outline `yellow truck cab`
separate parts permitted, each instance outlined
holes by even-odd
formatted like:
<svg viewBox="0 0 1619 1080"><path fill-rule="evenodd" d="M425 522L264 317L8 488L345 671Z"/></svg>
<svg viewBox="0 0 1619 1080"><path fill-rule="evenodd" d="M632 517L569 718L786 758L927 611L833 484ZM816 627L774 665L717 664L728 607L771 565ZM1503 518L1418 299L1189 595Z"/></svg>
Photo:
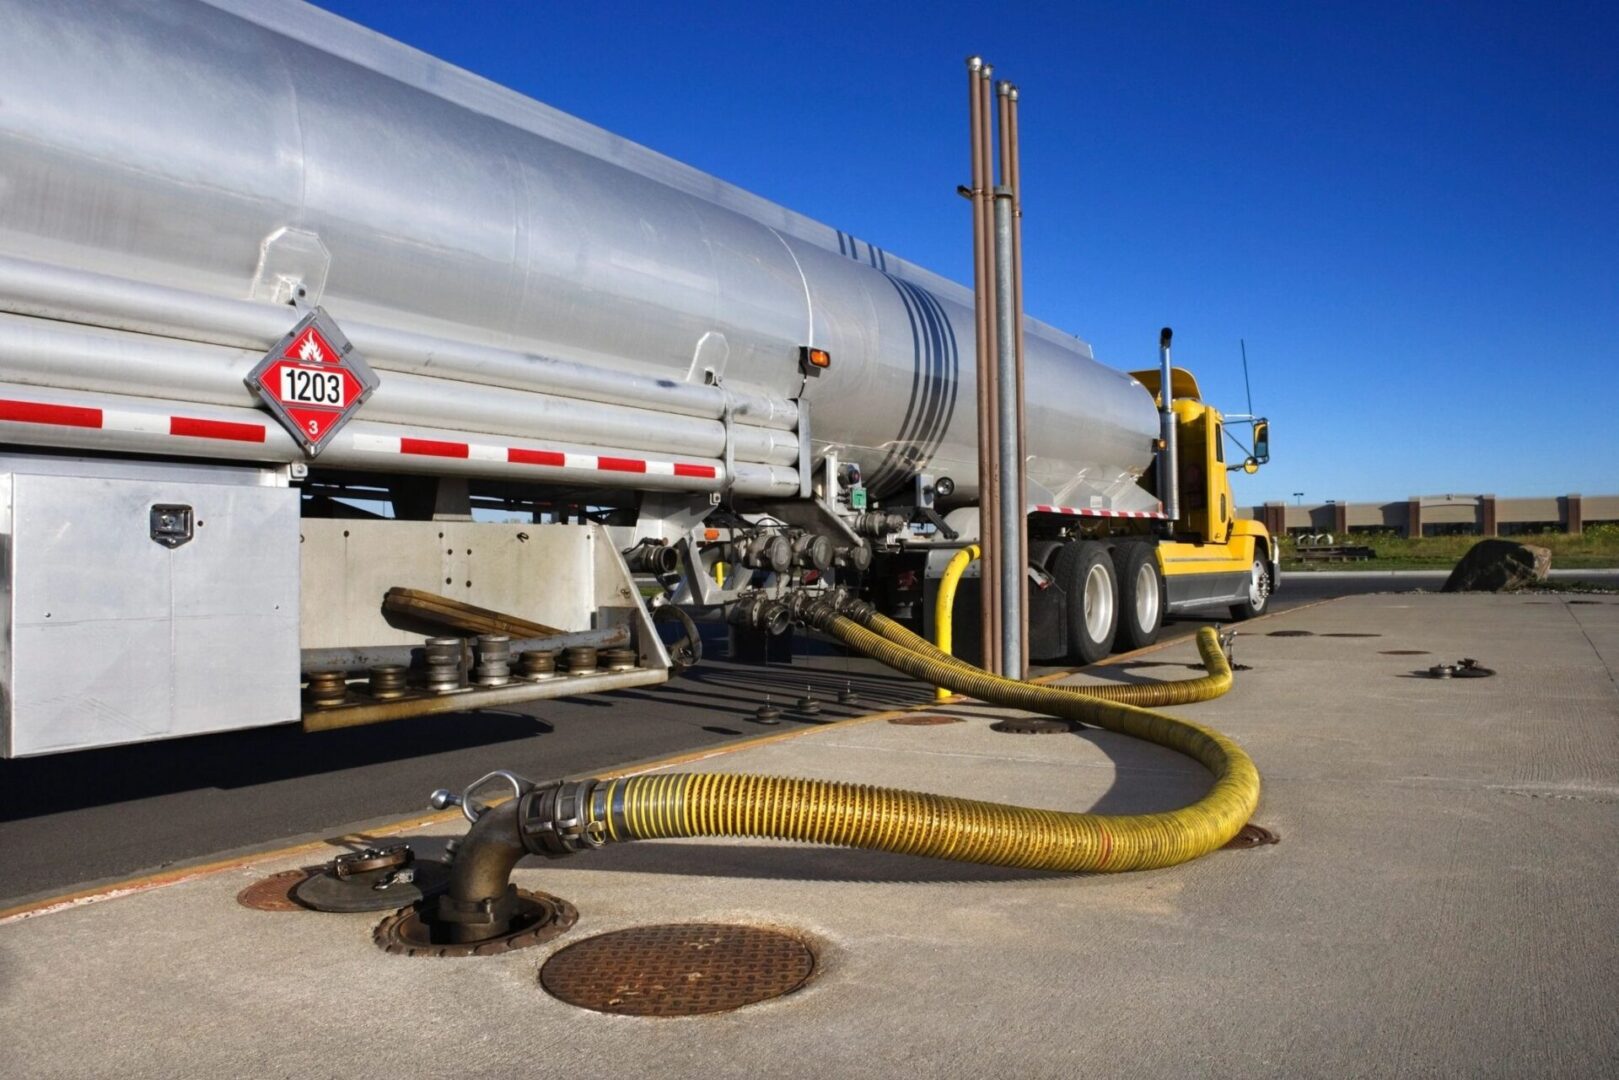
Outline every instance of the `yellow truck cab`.
<svg viewBox="0 0 1619 1080"><path fill-rule="evenodd" d="M1237 469L1252 474L1268 457L1268 426L1265 421L1247 418L1252 427L1253 451L1235 465L1227 463L1225 423L1220 413L1204 402L1193 374L1177 366L1171 373L1171 397L1178 462L1176 492L1178 513L1170 523L1170 533L1156 545L1159 567L1163 576L1167 612L1172 613L1227 606L1233 619L1247 619L1263 612L1278 581L1274 541L1260 522L1236 517L1228 474ZM1162 410L1161 371L1154 369L1131 373L1154 397ZM1157 488L1159 473L1143 478L1143 484L1169 506Z"/></svg>

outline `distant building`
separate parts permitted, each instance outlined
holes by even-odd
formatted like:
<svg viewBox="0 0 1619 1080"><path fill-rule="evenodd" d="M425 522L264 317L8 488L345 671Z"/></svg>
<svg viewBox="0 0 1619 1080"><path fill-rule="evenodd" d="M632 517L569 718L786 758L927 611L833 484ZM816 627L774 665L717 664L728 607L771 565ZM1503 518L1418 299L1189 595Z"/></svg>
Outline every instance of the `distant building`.
<svg viewBox="0 0 1619 1080"><path fill-rule="evenodd" d="M1403 501L1380 503L1327 502L1294 506L1280 501L1237 509L1240 515L1263 522L1274 535L1333 534L1340 537L1363 533L1394 533L1405 537L1455 535L1508 536L1553 532L1581 533L1588 524L1619 524L1619 495L1589 496L1573 495L1502 499L1492 494L1474 495L1446 494L1409 497Z"/></svg>

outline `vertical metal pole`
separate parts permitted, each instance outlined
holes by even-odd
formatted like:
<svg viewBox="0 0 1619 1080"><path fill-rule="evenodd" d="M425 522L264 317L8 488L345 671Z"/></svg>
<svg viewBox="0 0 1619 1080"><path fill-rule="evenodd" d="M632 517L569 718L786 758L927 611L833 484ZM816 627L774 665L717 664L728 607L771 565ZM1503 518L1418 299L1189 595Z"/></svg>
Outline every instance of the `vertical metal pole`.
<svg viewBox="0 0 1619 1080"><path fill-rule="evenodd" d="M1020 541L1024 516L1022 470L1018 455L1018 441L1015 325L1018 319L1013 292L1013 201L1008 175L1010 164L1009 98L1010 84L1003 80L998 86L1001 182L994 190L998 443L996 449L1000 460L1001 501L998 525L1001 555L1000 577L1002 673L1022 678L1021 663L1023 648L1021 593L1026 571Z"/></svg>
<svg viewBox="0 0 1619 1080"><path fill-rule="evenodd" d="M968 58L970 131L971 195L973 218L974 260L978 478L980 562L980 638L984 668L993 671L998 638L994 628L994 613L997 609L995 579L991 571L995 525L992 502L994 462L989 389L994 371L991 355L988 258L989 234L986 195L988 183L985 173L986 118L981 88L984 64L977 56Z"/></svg>
<svg viewBox="0 0 1619 1080"><path fill-rule="evenodd" d="M1016 459L1021 477L1025 478L1028 465L1027 446L1021 239L1021 183L1019 133L1019 91L1014 85L1008 95L1010 104L1006 123L1010 132L1008 143L1007 181L1012 193L1013 222L1012 235L1012 275L1015 339L1017 450ZM1026 571L1019 578L1019 603L1022 650L1016 675L1021 679L1027 679L1029 671L1028 593L1029 577ZM1027 482L1021 486L1019 544L1022 561L1028 563L1028 547Z"/></svg>
<svg viewBox="0 0 1619 1080"><path fill-rule="evenodd" d="M986 246L983 270L985 279L987 365L980 391L987 400L989 464L988 529L985 538L990 540L981 561L981 580L989 582L989 611L991 651L986 657L986 668L999 675L1006 671L1002 647L1001 567L1005 556L999 537L1003 489L999 448L998 342L995 331L998 307L993 282L996 249L991 191L994 181L992 67L986 64L980 71L980 109L983 120L980 147Z"/></svg>
<svg viewBox="0 0 1619 1080"><path fill-rule="evenodd" d="M1160 378L1161 440L1164 445L1159 457L1158 487L1165 514L1172 523L1179 517L1177 444L1175 416L1173 410L1170 345L1172 336L1171 328L1165 327L1161 330L1159 346L1161 374Z"/></svg>

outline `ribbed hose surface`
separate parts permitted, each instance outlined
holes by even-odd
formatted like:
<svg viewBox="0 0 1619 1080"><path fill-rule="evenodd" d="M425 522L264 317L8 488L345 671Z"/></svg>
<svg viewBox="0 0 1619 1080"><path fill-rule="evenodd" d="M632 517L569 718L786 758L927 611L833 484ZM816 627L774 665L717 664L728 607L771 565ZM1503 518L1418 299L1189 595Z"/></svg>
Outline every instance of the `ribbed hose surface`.
<svg viewBox="0 0 1619 1080"><path fill-rule="evenodd" d="M1233 675L1214 630L1205 627L1197 636L1197 643L1207 674L1196 679L1133 685L1053 687L1047 688L1063 693L1145 707L1186 704L1210 700L1226 693L1232 685ZM901 624L878 613L871 613L858 618L867 628L888 640L941 663L946 663L982 675L990 674L945 652Z"/></svg>
<svg viewBox="0 0 1619 1080"><path fill-rule="evenodd" d="M1248 821L1257 805L1261 782L1252 760L1231 740L1209 728L1126 704L1000 678L958 662L946 663L886 639L839 614L822 627L850 646L907 674L990 703L1088 723L1177 750L1202 763L1215 777L1206 796L1183 809L1159 813L1115 816L1045 810L855 784L728 774L669 774L599 782L590 801L590 816L608 840L704 836L762 837L838 845L986 864L1060 871L1118 871L1167 867L1221 848ZM1201 630L1198 642L1213 675L1231 676L1212 630Z"/></svg>

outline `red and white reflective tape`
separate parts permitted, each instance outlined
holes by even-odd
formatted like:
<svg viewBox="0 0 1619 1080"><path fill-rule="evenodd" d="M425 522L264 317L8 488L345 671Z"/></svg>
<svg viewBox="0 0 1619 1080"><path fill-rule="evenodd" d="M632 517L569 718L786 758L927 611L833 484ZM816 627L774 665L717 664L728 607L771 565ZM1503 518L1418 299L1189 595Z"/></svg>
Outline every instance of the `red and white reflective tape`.
<svg viewBox="0 0 1619 1080"><path fill-rule="evenodd" d="M1160 511L1131 511L1072 507L1043 504L1035 504L1028 507L1029 513L1047 513L1068 516L1167 520L1166 515Z"/></svg>
<svg viewBox="0 0 1619 1080"><path fill-rule="evenodd" d="M714 479L718 479L718 467L711 464L663 461L463 442L356 433L350 436L350 446L357 452L452 458L581 470Z"/></svg>
<svg viewBox="0 0 1619 1080"><path fill-rule="evenodd" d="M353 452L443 458L576 470L718 480L720 467L709 463L666 461L447 440L340 432L338 442L346 441ZM111 408L0 398L0 422L263 444L270 434L265 423L232 421Z"/></svg>
<svg viewBox="0 0 1619 1080"><path fill-rule="evenodd" d="M266 425L258 423L247 423L156 413L147 413L105 408L46 403L0 398L0 421L18 423L220 440L236 442L265 443L267 436Z"/></svg>

